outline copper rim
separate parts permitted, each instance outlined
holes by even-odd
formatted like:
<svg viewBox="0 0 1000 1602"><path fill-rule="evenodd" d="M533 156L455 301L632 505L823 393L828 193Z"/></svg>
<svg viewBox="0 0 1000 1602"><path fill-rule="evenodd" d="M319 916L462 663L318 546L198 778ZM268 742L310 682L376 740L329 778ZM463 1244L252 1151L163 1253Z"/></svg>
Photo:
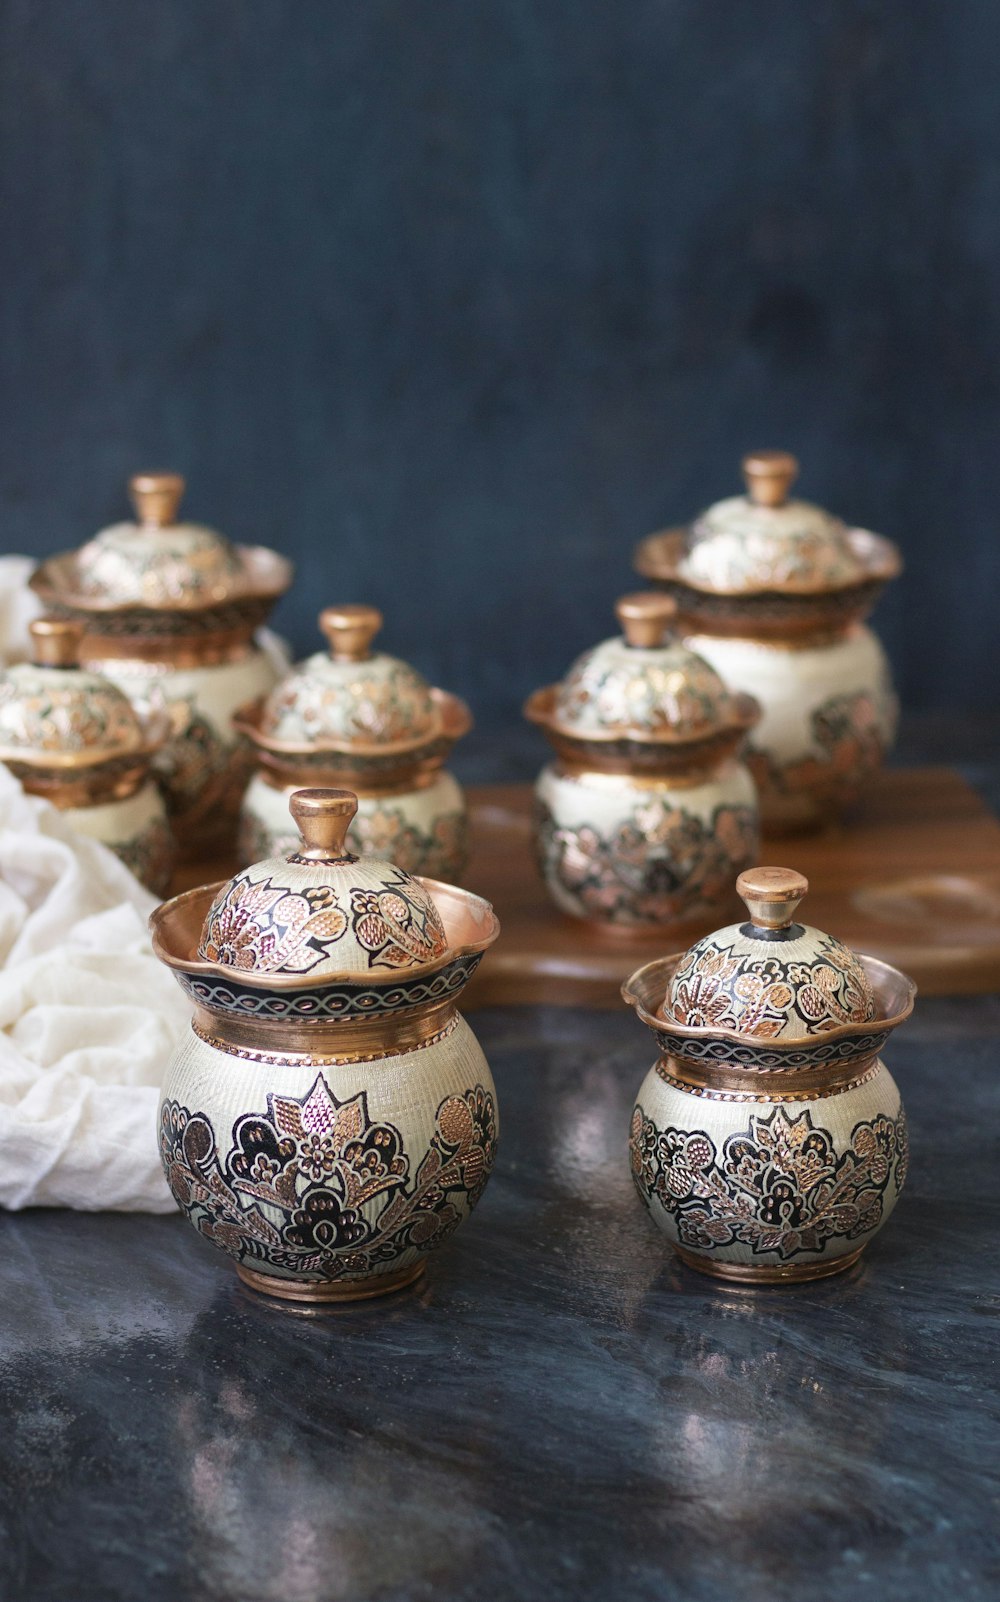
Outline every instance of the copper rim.
<svg viewBox="0 0 1000 1602"><path fill-rule="evenodd" d="M245 582L224 595L216 595L210 602L202 598L182 597L172 605L150 606L134 600L122 601L84 593L78 587L79 551L60 552L41 563L30 578L29 585L45 604L58 610L67 609L85 617L134 615L148 619L164 614L206 614L245 603L276 602L291 585L294 570L291 563L278 553L265 547L236 545L232 548L241 561Z"/></svg>
<svg viewBox="0 0 1000 1602"><path fill-rule="evenodd" d="M696 738L667 730L656 733L624 727L587 736L560 723L553 711L560 686L551 685L535 691L524 704L523 717L543 731L567 770L577 774L592 769L608 773L628 774L634 771L666 777L675 772L709 769L736 752L761 715L760 703L752 696L742 692L731 695L732 718Z"/></svg>
<svg viewBox="0 0 1000 1602"><path fill-rule="evenodd" d="M420 1261L403 1269L362 1280L311 1283L299 1282L253 1270L242 1264L236 1264L236 1271L243 1283L256 1292L279 1300L306 1303L345 1303L376 1298L411 1286L426 1273L426 1262Z"/></svg>
<svg viewBox="0 0 1000 1602"><path fill-rule="evenodd" d="M431 896L444 925L448 942L446 953L429 963L413 965L405 970L376 969L297 974L246 971L200 959L197 954L204 922L213 900L229 881L223 880L189 890L159 905L149 918L154 953L165 965L188 976L220 978L267 991L355 985L367 988L398 985L400 981L432 976L460 958L484 952L498 937L500 924L490 902L456 886L421 876L412 877Z"/></svg>
<svg viewBox="0 0 1000 1602"><path fill-rule="evenodd" d="M715 1261L673 1243L673 1249L685 1265L705 1275L737 1285L768 1285L806 1283L831 1276L847 1270L856 1263L864 1249L864 1245L840 1257L799 1264L740 1264Z"/></svg>
<svg viewBox="0 0 1000 1602"><path fill-rule="evenodd" d="M251 1018L196 1004L191 1026L194 1033L209 1046L242 1060L305 1067L376 1061L422 1049L453 1032L458 1016L453 996L443 1001L415 1003L396 1012L354 1019L314 1020L305 1023L283 1019Z"/></svg>
<svg viewBox="0 0 1000 1602"><path fill-rule="evenodd" d="M809 599L843 594L874 583L885 584L898 577L902 571L902 557L897 545L884 536L860 528L846 528L846 539L861 569L858 577L844 584L819 588L791 581L779 588L763 585L750 588L730 589L700 585L681 571L680 564L687 549L689 529L682 527L662 530L647 537L634 550L634 565L638 573L658 583L675 584L695 594L734 600L769 597Z"/></svg>
<svg viewBox="0 0 1000 1602"><path fill-rule="evenodd" d="M786 1038L756 1038L732 1029L705 1029L680 1024L664 1016L661 1010L672 975L687 953L682 952L652 961L636 971L621 987L622 998L655 1034L666 1034L700 1046L708 1042L718 1042L746 1049L756 1047L773 1055L798 1054L808 1047L869 1036L874 1032L894 1030L911 1015L917 986L909 977L880 959L858 953L858 958L872 985L879 1008L876 1018L862 1022L843 1024L815 1035ZM798 1071L778 1069L774 1073Z"/></svg>
<svg viewBox="0 0 1000 1602"><path fill-rule="evenodd" d="M417 765L428 748L440 745L440 756L435 752L435 761L441 766L454 744L471 730L474 723L469 708L458 696L433 687L430 692L435 714L433 729L416 738L384 743L327 739L304 743L279 740L263 732L260 723L266 698L262 697L236 710L232 719L235 729L249 739L259 753L291 763L302 762L313 757L327 755L336 759Z"/></svg>

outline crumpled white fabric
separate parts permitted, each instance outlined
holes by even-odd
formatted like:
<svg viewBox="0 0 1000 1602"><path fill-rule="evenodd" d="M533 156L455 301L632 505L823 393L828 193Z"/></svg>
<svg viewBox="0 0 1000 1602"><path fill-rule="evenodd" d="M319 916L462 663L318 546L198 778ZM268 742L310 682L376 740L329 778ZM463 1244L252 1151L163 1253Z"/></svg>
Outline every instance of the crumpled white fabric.
<svg viewBox="0 0 1000 1602"><path fill-rule="evenodd" d="M27 583L36 564L32 559L18 555L0 556L0 653L5 663L24 660L30 656L30 638L28 625L42 610L40 602Z"/></svg>
<svg viewBox="0 0 1000 1602"><path fill-rule="evenodd" d="M77 834L49 802L25 795L12 775L0 765L0 1206L11 1209L42 1205L89 1210L171 1211L173 1204L159 1162L156 1129L158 1091L169 1056L189 1024L190 1008L171 975L153 956L146 921L156 902L108 849Z"/></svg>

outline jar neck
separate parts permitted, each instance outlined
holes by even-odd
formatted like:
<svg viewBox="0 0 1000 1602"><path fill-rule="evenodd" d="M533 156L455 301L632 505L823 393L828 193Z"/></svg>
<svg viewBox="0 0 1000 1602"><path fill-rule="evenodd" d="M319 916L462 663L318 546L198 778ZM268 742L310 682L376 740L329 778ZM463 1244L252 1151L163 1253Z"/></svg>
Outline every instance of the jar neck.
<svg viewBox="0 0 1000 1602"><path fill-rule="evenodd" d="M452 999L404 1008L397 1013L355 1020L302 1022L285 1020L247 1019L196 1006L191 1026L198 1037L214 1048L249 1061L311 1064L371 1061L417 1051L452 1033L460 1017Z"/></svg>

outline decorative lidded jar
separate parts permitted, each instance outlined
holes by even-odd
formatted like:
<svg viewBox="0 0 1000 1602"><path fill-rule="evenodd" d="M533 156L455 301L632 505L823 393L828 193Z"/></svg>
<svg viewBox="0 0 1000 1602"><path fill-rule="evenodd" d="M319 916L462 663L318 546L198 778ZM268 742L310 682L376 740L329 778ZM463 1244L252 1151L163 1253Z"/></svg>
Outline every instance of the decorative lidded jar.
<svg viewBox="0 0 1000 1602"><path fill-rule="evenodd" d="M676 598L690 646L710 661L729 683L749 691L760 701L763 715L749 742L748 759L758 782L764 831L781 832L818 826L852 802L881 763L895 733L897 707L885 652L864 621L886 583L902 571L898 547L879 535L850 526L821 508L789 496L799 465L786 451L759 451L743 459L746 494L716 502L689 527L652 535L637 548L636 569Z"/></svg>
<svg viewBox="0 0 1000 1602"><path fill-rule="evenodd" d="M624 597L615 607L624 635L603 642L580 657L562 682L535 692L525 705L525 716L545 732L557 755L543 770L536 784L536 843L542 876L556 905L571 915L625 928L677 924L718 907L729 895L734 875L755 858L758 842L756 787L738 752L759 711L751 696L730 693L713 667L673 638L676 606L669 596L652 592Z"/></svg>
<svg viewBox="0 0 1000 1602"><path fill-rule="evenodd" d="M161 1153L171 1191L198 1232L235 1258L239 1276L253 1288L287 1299L324 1302L374 1296L407 1285L422 1273L427 1254L447 1237L477 1202L493 1165L497 1134L495 1089L488 1065L455 1001L500 929L490 904L451 885L412 877L389 862L350 854L345 840L358 803L350 792L318 788L295 791L290 807L301 834L297 851L247 867L230 881L188 892L163 905L151 918L154 951L172 969L195 1008L191 1032L167 1067L161 1111Z"/></svg>
<svg viewBox="0 0 1000 1602"><path fill-rule="evenodd" d="M653 1218L686 1264L718 1277L751 1283L810 1280L848 1268L890 1215L905 1179L908 1152L906 1122L898 1090L879 1055L890 1033L911 1014L914 982L881 960L856 954L833 937L794 921L808 882L792 869L758 867L741 874L736 886L748 909L748 921L709 934L686 951L640 968L623 986L623 997L655 1035L662 1054L643 1082L633 1114L629 1140L633 1179Z"/></svg>
<svg viewBox="0 0 1000 1602"><path fill-rule="evenodd" d="M110 526L76 551L60 554L41 564L30 581L49 612L78 619L85 626L84 662L113 679L132 699L142 702L156 683L167 699L173 724L171 738L157 765L169 813L187 856L201 856L231 844L240 800L252 767L252 754L232 728L232 713L245 701L270 689L280 675L271 656L255 641L254 634L291 581L292 565L270 549L235 545L211 528L176 520L185 482L177 473L147 473L134 476L129 485L137 520Z"/></svg>
<svg viewBox="0 0 1000 1602"><path fill-rule="evenodd" d="M11 666L0 677L0 759L16 776L26 792L44 797L57 807L78 832L107 845L151 892L165 894L174 863L174 842L151 766L169 738L170 726L165 706L155 695L140 709L109 679L79 666L83 628L69 619L36 618L29 625L34 661Z"/></svg>
<svg viewBox="0 0 1000 1602"><path fill-rule="evenodd" d="M454 744L473 724L467 705L455 696L429 686L410 664L371 648L384 620L377 609L360 604L325 608L318 620L330 648L303 661L266 697L236 713L235 724L255 748L259 767L246 792L240 817L240 857L243 862L293 849L296 837L289 820L289 797L301 785L347 786L358 795L358 809L348 839L353 850L387 858L407 871L450 880L460 879L467 857L467 811L463 791L444 764Z"/></svg>

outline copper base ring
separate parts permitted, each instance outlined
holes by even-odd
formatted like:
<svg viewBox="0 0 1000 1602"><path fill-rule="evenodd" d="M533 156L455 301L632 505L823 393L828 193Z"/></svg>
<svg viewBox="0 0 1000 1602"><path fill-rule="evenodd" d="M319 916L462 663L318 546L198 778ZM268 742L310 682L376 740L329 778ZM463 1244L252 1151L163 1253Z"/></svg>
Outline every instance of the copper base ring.
<svg viewBox="0 0 1000 1602"><path fill-rule="evenodd" d="M731 1263L705 1257L674 1244L674 1250L687 1266L700 1272L727 1282L745 1285L791 1283L803 1283L827 1277L846 1270L857 1262L864 1247L859 1247L843 1256L804 1263L775 1264Z"/></svg>
<svg viewBox="0 0 1000 1602"><path fill-rule="evenodd" d="M241 1264L236 1264L236 1271L242 1281L254 1291L272 1298L304 1303L340 1303L370 1299L400 1290L414 1283L426 1272L426 1262L421 1260L393 1273L387 1273L360 1280L313 1282L297 1281L256 1271Z"/></svg>

